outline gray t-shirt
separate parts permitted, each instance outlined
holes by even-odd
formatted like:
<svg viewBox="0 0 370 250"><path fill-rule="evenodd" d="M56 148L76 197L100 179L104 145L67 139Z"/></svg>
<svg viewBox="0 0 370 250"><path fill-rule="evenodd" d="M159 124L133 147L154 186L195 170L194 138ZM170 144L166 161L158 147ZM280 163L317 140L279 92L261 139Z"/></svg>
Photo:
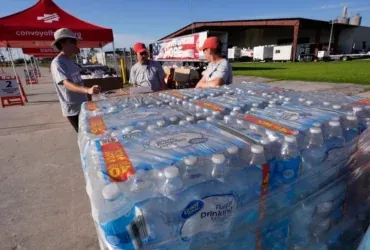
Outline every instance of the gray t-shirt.
<svg viewBox="0 0 370 250"><path fill-rule="evenodd" d="M64 87L63 81L68 79L70 81L80 86L84 86L80 73L80 67L72 60L65 56L58 56L51 62L51 71L53 79L59 99L61 105L63 116L73 116L79 114L82 103L87 101L87 95L70 91Z"/></svg>
<svg viewBox="0 0 370 250"><path fill-rule="evenodd" d="M233 79L232 72L232 68L230 64L226 59L222 59L217 63L209 63L205 72L206 80L207 81L205 82L214 80L221 77L226 85L231 84Z"/></svg>
<svg viewBox="0 0 370 250"><path fill-rule="evenodd" d="M160 63L155 61L149 60L147 65L140 64L138 61L131 69L129 82L139 87L150 87L154 91L160 90L161 88L161 80L165 78L165 74L163 69Z"/></svg>

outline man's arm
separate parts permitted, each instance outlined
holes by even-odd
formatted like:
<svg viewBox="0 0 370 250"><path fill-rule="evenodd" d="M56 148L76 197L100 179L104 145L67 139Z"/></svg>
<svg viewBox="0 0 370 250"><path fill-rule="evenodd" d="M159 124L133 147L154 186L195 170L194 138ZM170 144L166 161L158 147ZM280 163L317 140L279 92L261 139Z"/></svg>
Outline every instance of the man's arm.
<svg viewBox="0 0 370 250"><path fill-rule="evenodd" d="M70 91L83 94L90 94L90 95L94 94L98 94L100 91L100 86L96 85L95 85L90 88L86 88L88 87L81 86L70 81L71 80L65 79L67 80L63 80L63 83L67 90L68 89Z"/></svg>
<svg viewBox="0 0 370 250"><path fill-rule="evenodd" d="M207 81L201 81L197 84L196 88L210 88L224 85L224 82L222 78L216 78L216 79L209 81L205 82Z"/></svg>
<svg viewBox="0 0 370 250"><path fill-rule="evenodd" d="M59 85L64 85L67 90L74 92L84 94L90 94L90 95L99 93L101 88L97 85L92 86L91 88L87 88L83 86L77 85L79 84L73 83L69 78L68 80L67 68L64 64L59 62L55 62L54 64L53 62L51 69L56 82Z"/></svg>
<svg viewBox="0 0 370 250"><path fill-rule="evenodd" d="M136 82L134 70L132 67L130 71L129 83L132 84L136 84Z"/></svg>

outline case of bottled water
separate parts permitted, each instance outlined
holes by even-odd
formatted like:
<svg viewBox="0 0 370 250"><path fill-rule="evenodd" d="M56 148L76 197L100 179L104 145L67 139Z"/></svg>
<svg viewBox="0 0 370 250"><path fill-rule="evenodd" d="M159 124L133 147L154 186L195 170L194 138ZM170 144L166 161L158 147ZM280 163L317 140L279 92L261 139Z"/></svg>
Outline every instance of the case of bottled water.
<svg viewBox="0 0 370 250"><path fill-rule="evenodd" d="M293 249L353 249L368 226L370 206L368 190L369 181L370 141L368 100L355 97L342 97L347 108L338 110L298 100L304 96L317 103L324 95L316 93L304 93L255 84L233 84L228 86L207 90L189 89L109 99L84 104L80 117L79 143L87 191L91 202L92 215L98 234L101 249L264 249L284 250ZM341 96L328 94L327 100L333 101Z"/></svg>

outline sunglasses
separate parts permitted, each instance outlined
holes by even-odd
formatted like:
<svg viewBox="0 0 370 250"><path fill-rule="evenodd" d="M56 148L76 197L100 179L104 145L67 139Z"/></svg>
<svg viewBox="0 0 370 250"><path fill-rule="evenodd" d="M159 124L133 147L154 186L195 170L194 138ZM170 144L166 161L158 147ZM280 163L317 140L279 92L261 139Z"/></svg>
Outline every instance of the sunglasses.
<svg viewBox="0 0 370 250"><path fill-rule="evenodd" d="M145 51L138 54L142 55L141 56L147 55L147 52Z"/></svg>

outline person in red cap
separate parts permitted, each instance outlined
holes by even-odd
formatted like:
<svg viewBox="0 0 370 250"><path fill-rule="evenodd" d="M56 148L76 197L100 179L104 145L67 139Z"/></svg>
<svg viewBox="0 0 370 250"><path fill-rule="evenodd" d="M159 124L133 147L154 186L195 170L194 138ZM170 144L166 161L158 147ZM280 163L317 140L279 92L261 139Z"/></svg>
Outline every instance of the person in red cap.
<svg viewBox="0 0 370 250"><path fill-rule="evenodd" d="M144 43L136 43L133 48L135 53L137 57L137 62L131 69L129 82L133 84L137 87L144 87L149 88L153 91L156 91L165 89L165 74L163 69L160 63L149 59L147 50Z"/></svg>
<svg viewBox="0 0 370 250"><path fill-rule="evenodd" d="M227 85L232 83L232 68L230 64L227 60L222 57L221 52L222 51L221 44L217 37L208 37L205 41L202 47L200 48L203 52L206 60L209 62L207 68L204 73L202 78L195 87L198 88L207 88L219 86L226 84Z"/></svg>

